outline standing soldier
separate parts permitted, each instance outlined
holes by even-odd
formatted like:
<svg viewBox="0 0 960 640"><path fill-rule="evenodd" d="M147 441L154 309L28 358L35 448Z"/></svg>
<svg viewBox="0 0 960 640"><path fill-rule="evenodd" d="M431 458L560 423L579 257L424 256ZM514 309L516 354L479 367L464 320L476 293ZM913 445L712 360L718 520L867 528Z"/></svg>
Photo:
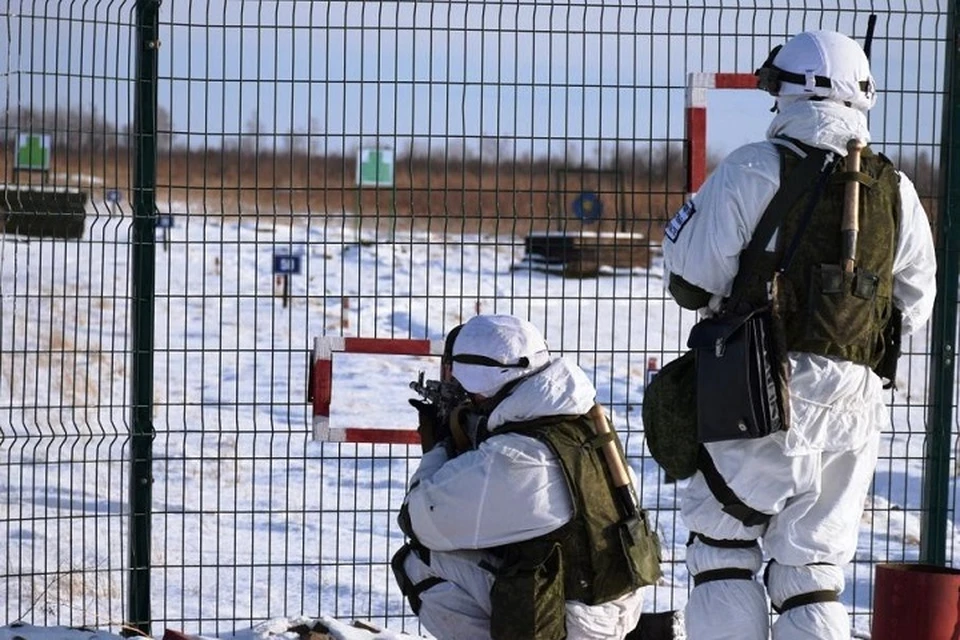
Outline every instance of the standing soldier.
<svg viewBox="0 0 960 640"><path fill-rule="evenodd" d="M808 153L839 157L859 153L859 164L836 162L823 189L812 190L786 211L770 242L759 247L760 261L770 267L765 276L738 279L738 297L752 306L778 309L780 321L773 326L785 348L789 427L758 438L704 443L706 453L682 498L682 516L691 533L686 562L694 582L685 613L690 640L767 640L769 623L767 594L779 616L773 627L773 639L850 639L850 620L839 598L844 586L844 567L853 558L865 500L876 466L880 431L890 425L881 376L894 383L899 333L910 334L929 320L935 293L935 257L928 220L912 183L883 156L868 147L867 111L875 104L876 90L866 53L856 42L837 32L813 31L801 33L773 51L758 72L758 86L776 97L775 115L764 141L743 146L730 154L668 225L663 249L671 294L681 306L709 315L721 311L732 292L743 254L776 191L791 181L791 171ZM853 219L843 222L844 199L853 199ZM761 582L757 577L765 552L769 560Z"/></svg>

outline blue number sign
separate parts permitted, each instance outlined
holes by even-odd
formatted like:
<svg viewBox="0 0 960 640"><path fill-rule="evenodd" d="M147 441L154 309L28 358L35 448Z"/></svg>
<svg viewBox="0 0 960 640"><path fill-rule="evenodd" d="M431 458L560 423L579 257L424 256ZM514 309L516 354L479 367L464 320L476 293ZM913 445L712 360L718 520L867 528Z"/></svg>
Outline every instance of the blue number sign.
<svg viewBox="0 0 960 640"><path fill-rule="evenodd" d="M279 254L275 254L273 258L273 270L275 274L284 274L282 275L297 274L300 272L300 266L301 258L299 255Z"/></svg>

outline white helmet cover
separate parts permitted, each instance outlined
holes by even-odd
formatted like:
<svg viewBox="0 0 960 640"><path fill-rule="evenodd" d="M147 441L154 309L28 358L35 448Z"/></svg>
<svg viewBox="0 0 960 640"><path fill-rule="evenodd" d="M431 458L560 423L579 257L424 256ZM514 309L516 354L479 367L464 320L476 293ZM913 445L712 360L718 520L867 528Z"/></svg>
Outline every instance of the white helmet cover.
<svg viewBox="0 0 960 640"><path fill-rule="evenodd" d="M453 366L452 374L468 392L492 397L507 383L534 373L550 361L549 350L540 332L528 321L509 315L478 315L464 323L454 342L452 353Z"/></svg>
<svg viewBox="0 0 960 640"><path fill-rule="evenodd" d="M810 31L797 34L781 47L776 47L762 67L755 72L759 79L757 86L775 96L808 95L845 103L862 111L866 111L873 107L876 101L876 85L870 70L869 60L860 45L846 35L832 31Z"/></svg>

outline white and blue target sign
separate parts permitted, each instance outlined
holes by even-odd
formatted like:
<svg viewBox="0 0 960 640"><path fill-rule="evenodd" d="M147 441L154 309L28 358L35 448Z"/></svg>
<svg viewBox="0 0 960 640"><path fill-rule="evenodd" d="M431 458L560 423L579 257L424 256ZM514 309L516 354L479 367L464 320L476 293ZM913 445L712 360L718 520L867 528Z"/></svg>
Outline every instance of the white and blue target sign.
<svg viewBox="0 0 960 640"><path fill-rule="evenodd" d="M275 254L273 257L273 273L283 275L299 274L301 267L301 256L289 254Z"/></svg>
<svg viewBox="0 0 960 640"><path fill-rule="evenodd" d="M582 192L572 202L571 207L575 216L583 222L593 222L598 220L602 217L603 209L603 203L595 192Z"/></svg>

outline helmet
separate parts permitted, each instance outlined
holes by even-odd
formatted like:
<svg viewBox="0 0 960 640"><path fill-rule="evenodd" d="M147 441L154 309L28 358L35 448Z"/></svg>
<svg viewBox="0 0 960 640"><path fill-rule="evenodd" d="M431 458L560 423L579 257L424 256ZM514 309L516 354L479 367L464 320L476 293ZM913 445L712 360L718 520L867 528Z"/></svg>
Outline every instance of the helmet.
<svg viewBox="0 0 960 640"><path fill-rule="evenodd" d="M804 95L842 102L863 111L869 110L876 102L876 88L867 56L862 48L852 39L840 33L831 31L810 31L797 34L786 43L773 49L765 62L755 73L758 78L758 87L774 96L797 96Z"/></svg>
<svg viewBox="0 0 960 640"><path fill-rule="evenodd" d="M509 315L478 315L463 324L453 344L453 375L467 392L492 397L507 384L536 372L550 361L549 350L540 332L528 321Z"/></svg>

